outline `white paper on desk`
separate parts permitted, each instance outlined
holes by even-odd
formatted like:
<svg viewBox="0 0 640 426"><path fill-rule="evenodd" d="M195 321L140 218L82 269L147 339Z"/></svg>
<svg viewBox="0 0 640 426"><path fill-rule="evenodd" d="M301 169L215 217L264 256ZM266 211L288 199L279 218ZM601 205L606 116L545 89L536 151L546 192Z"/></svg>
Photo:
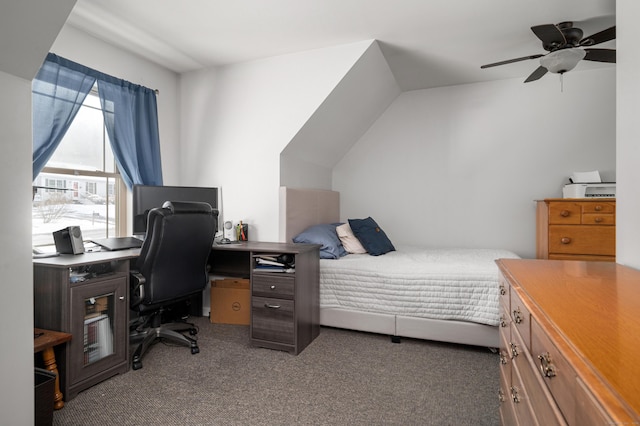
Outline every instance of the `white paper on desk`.
<svg viewBox="0 0 640 426"><path fill-rule="evenodd" d="M571 176L571 181L574 183L602 183L599 171L595 171L585 172L574 172Z"/></svg>

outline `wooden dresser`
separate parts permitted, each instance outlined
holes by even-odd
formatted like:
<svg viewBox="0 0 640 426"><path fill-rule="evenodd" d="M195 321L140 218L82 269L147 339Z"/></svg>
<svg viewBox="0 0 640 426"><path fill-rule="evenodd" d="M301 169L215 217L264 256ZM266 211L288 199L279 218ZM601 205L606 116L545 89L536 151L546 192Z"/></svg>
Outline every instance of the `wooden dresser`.
<svg viewBox="0 0 640 426"><path fill-rule="evenodd" d="M613 263L602 262L508 259L497 260L501 274L500 281L502 318L500 330L501 341L500 348L500 416L503 425L620 425L640 424L640 306L640 271Z"/></svg>
<svg viewBox="0 0 640 426"><path fill-rule="evenodd" d="M586 199L563 199L548 199L537 201L536 223L537 227L536 244L536 258L543 259L587 260L615 261L615 199L600 198Z"/></svg>

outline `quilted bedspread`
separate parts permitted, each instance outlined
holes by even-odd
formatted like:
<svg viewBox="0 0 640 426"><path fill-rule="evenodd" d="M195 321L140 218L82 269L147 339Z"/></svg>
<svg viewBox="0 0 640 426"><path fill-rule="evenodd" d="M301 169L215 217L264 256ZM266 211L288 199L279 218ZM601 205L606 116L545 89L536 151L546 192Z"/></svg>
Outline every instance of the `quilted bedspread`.
<svg viewBox="0 0 640 426"><path fill-rule="evenodd" d="M320 306L414 317L467 321L496 326L499 321L499 301L498 268L494 261L499 258L519 258L514 252L495 249L428 249L412 247L400 247L396 251L380 256L373 256L366 254L350 254L339 259L320 259Z"/></svg>

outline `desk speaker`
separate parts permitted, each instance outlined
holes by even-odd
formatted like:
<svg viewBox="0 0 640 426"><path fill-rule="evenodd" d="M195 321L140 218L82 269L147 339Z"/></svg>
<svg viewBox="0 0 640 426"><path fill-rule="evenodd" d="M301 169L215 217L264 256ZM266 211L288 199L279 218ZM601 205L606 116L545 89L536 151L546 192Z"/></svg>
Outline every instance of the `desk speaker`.
<svg viewBox="0 0 640 426"><path fill-rule="evenodd" d="M79 226L71 226L54 232L53 235L56 248L56 251L62 254L80 254L85 252L81 231Z"/></svg>

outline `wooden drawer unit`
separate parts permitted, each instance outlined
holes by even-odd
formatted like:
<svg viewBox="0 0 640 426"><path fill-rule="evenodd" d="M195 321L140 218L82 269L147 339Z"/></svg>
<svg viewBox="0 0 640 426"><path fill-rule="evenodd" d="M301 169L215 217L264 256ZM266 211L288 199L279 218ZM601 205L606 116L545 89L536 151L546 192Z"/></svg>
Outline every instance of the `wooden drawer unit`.
<svg viewBox="0 0 640 426"><path fill-rule="evenodd" d="M501 272L501 277L509 286L510 333L500 327L501 342L500 355L500 416L503 425L575 425L640 424L640 353L636 350L640 345L640 320L636 314L640 309L640 294L637 290L640 272L614 263L509 259L498 259L497 263ZM509 352L508 362L503 362L503 352ZM516 322L514 317L522 317L522 321ZM504 310L504 299L500 301Z"/></svg>
<svg viewBox="0 0 640 426"><path fill-rule="evenodd" d="M609 199L546 199L537 202L537 213L536 217L537 231L536 241L537 247L536 256L541 259L590 260L615 261L615 200Z"/></svg>
<svg viewBox="0 0 640 426"><path fill-rule="evenodd" d="M319 253L317 245L278 244L273 243L272 249L251 253L251 311L250 332L252 345L287 351L297 354L319 335ZM281 270L269 269L275 265L263 266L265 262L274 262L285 257L290 259Z"/></svg>

